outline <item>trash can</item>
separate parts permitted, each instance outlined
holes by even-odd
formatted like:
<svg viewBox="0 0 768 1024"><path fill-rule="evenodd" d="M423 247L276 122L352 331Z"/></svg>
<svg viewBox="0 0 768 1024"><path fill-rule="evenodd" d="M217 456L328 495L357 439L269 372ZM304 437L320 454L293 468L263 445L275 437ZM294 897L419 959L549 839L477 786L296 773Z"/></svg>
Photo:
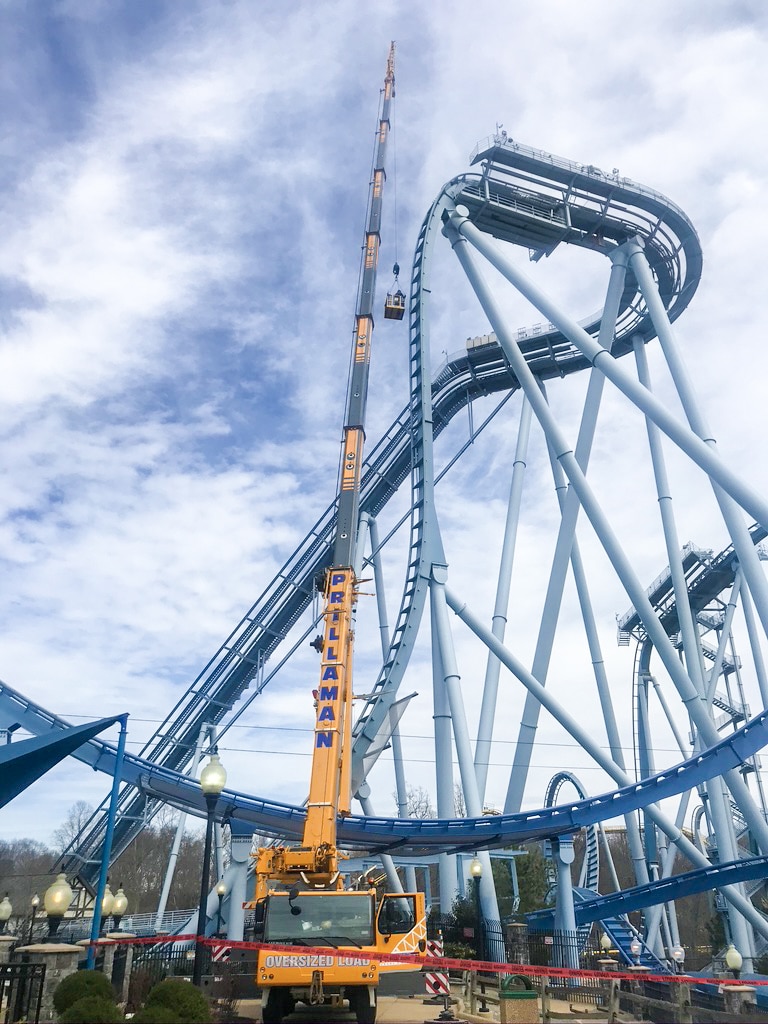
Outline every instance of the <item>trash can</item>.
<svg viewBox="0 0 768 1024"><path fill-rule="evenodd" d="M538 993L531 990L506 990L502 989L499 994L500 1006L500 1024L539 1024L540 1019Z"/></svg>

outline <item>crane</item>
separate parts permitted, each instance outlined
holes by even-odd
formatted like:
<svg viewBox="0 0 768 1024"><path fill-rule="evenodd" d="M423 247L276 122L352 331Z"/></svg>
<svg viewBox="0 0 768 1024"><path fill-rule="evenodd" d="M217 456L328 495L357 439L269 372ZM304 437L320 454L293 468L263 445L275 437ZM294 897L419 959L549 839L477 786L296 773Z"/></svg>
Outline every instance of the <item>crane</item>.
<svg viewBox="0 0 768 1024"><path fill-rule="evenodd" d="M320 682L312 694L316 711L309 796L301 845L292 847L280 845L259 848L255 855L254 932L263 943L257 959L256 982L262 990L262 1018L265 1024L278 1024L300 999L311 1004L348 1002L359 1024L374 1024L379 974L388 968L365 952L426 952L424 893L389 893L378 898L375 888L347 891L339 863L343 856L337 848L337 818L351 810L351 751L354 618L359 582L354 571L371 345L374 327L373 305L379 254L382 202L386 178L385 161L395 80L393 41L388 56L377 131L373 174L370 185L340 459L337 524L331 564L320 583L323 595L322 634L312 643L321 656ZM269 952L269 943L336 948L339 955L287 955Z"/></svg>

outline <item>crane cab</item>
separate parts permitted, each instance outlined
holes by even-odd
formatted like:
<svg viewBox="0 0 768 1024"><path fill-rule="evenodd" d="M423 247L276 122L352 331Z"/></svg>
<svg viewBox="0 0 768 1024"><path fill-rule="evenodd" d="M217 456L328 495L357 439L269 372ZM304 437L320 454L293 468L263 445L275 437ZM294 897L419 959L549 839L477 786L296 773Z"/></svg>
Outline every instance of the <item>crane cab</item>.
<svg viewBox="0 0 768 1024"><path fill-rule="evenodd" d="M387 293L384 310L384 314L386 319L402 320L405 312L405 295L399 288L395 293Z"/></svg>

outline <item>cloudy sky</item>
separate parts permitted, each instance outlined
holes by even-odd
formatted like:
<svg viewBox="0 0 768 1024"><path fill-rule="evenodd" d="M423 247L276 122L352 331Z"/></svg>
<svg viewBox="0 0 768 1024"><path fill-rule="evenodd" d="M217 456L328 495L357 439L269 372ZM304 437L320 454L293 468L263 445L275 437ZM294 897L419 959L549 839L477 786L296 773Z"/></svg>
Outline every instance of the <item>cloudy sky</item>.
<svg viewBox="0 0 768 1024"><path fill-rule="evenodd" d="M444 181L467 169L469 152L499 124L521 142L623 174L669 195L694 220L706 262L700 289L676 330L723 456L765 494L768 464L763 452L765 325L761 266L766 231L768 15L762 2L553 0L283 3L237 0L1 0L3 162L0 171L0 383L3 484L0 505L0 679L72 722L128 711L130 750L139 748L333 498L350 335L378 98L390 39L397 42L397 92L381 256L380 292L391 282L391 263L409 266L419 222ZM439 496L452 582L489 619L519 407L514 400L446 479ZM316 656L306 650L222 744L233 788L298 803L307 787ZM666 565L639 416L609 390L600 423L593 468L595 485L644 582ZM534 432L508 639L529 662L555 537L557 513L543 442ZM46 841L76 797L98 803L108 788L104 778L69 762L1 812L0 837L26 835ZM631 746L632 651L615 647L615 619L629 604L584 525L581 534L623 738ZM407 402L407 328L378 318L371 380L369 439L374 441ZM434 363L489 327L447 251L440 258L435 290ZM531 269L577 318L598 309L608 276L600 257L559 252ZM571 712L593 719L594 686L568 592L550 682ZM432 790L430 673L423 643L405 687L420 694L403 729L409 780ZM718 550L728 541L700 475L673 457L682 540ZM554 769L573 766L593 793L608 782L550 719L543 719L526 805L538 806ZM504 678L487 802L502 806L521 703L519 688ZM470 722L476 721L484 661L456 624ZM371 600L360 610L358 690L371 685L378 642ZM549 398L573 438L585 379L552 383ZM397 613L405 553L396 540L387 556L389 615ZM382 814L393 810L391 767L376 769L374 804ZM438 445L442 462L465 440L469 420L461 415ZM503 299L514 327L541 319L522 299ZM382 530L405 509L405 494L383 515ZM662 732L658 761L679 759ZM668 394L656 352L650 353L662 393Z"/></svg>

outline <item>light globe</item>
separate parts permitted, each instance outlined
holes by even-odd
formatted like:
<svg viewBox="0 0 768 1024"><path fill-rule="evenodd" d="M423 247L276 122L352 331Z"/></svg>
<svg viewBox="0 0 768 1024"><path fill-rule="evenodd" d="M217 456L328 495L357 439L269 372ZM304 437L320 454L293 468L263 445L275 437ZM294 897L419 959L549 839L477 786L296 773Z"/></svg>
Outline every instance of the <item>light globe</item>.
<svg viewBox="0 0 768 1024"><path fill-rule="evenodd" d="M223 790L226 784L227 774L225 769L217 753L211 753L209 762L203 769L200 776L200 785L203 792L206 796L218 796Z"/></svg>

